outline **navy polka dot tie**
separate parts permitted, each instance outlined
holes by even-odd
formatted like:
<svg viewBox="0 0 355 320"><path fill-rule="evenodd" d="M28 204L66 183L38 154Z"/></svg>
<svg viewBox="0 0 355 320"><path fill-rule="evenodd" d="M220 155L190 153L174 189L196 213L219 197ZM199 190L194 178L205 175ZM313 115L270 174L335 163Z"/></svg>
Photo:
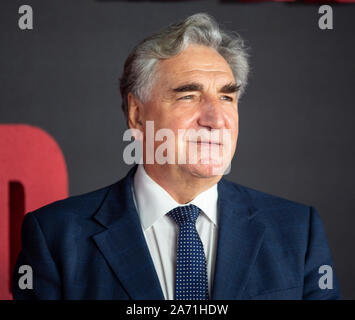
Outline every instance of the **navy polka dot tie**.
<svg viewBox="0 0 355 320"><path fill-rule="evenodd" d="M172 218L179 226L177 253L176 278L175 293L175 300L208 300L208 285L206 259L204 252L203 245L196 229L196 220L200 212L199 208L193 205L185 206L177 207L169 212L168 211L168 216Z"/></svg>

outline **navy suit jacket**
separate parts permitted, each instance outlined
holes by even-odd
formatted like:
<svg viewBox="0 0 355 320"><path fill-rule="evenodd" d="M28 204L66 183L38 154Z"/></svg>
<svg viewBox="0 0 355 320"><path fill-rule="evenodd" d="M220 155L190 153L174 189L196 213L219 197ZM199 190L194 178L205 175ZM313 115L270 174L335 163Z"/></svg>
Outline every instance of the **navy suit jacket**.
<svg viewBox="0 0 355 320"><path fill-rule="evenodd" d="M164 299L157 275L144 236L136 210L131 189L135 167L133 167L125 178L107 187L82 195L55 202L26 215L22 227L22 250L18 258L13 277L13 295L15 299ZM223 178L218 184L219 205L218 239L214 279L211 299L336 299L340 297L336 277L333 273L333 289L320 289L318 282L322 275L318 268L323 265L333 266L324 229L319 216L314 208L260 192L228 181ZM33 272L33 289L20 289L18 283L21 274L17 271L21 265L31 265Z"/></svg>

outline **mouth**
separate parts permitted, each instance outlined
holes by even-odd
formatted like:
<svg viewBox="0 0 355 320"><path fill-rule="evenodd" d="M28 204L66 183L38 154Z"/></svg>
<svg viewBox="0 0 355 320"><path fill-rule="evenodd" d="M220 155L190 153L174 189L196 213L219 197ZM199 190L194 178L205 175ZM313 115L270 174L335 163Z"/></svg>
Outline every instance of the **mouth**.
<svg viewBox="0 0 355 320"><path fill-rule="evenodd" d="M223 145L223 144L219 142L209 141L192 141L188 140L188 142L190 142L202 145L202 144L209 145Z"/></svg>

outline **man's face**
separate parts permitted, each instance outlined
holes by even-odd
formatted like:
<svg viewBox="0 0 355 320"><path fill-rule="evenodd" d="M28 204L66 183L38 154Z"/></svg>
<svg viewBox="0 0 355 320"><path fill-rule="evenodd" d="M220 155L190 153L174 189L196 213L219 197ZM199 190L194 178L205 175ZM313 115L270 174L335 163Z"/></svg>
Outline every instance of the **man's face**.
<svg viewBox="0 0 355 320"><path fill-rule="evenodd" d="M154 121L154 131L165 128L170 129L174 134L174 150L175 164L164 164L171 170L177 170L181 173L203 178L221 175L230 162L235 152L238 134L238 111L236 85L232 70L223 57L213 49L198 45L190 45L186 50L174 57L158 62L156 74L149 100L143 105L141 117L144 128L143 134L146 132L146 120ZM177 134L183 129L201 133L200 138L187 134ZM181 163L181 151L186 154L186 163ZM155 152L163 142L155 142L154 147ZM223 135L229 132L231 139L223 139ZM144 135L143 142L144 152L146 149L146 138ZM230 150L229 156L225 157L227 149ZM197 151L192 156L193 150Z"/></svg>

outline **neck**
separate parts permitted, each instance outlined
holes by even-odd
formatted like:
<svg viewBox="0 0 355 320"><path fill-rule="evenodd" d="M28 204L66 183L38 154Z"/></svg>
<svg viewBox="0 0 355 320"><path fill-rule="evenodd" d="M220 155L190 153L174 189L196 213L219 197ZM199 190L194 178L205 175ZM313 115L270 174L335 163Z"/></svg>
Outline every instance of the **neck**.
<svg viewBox="0 0 355 320"><path fill-rule="evenodd" d="M144 164L144 168L146 172L150 177L170 194L172 198L180 204L184 204L189 202L195 198L199 194L215 185L220 180L222 176L202 177L185 170L177 169L171 165L160 165L162 166Z"/></svg>

